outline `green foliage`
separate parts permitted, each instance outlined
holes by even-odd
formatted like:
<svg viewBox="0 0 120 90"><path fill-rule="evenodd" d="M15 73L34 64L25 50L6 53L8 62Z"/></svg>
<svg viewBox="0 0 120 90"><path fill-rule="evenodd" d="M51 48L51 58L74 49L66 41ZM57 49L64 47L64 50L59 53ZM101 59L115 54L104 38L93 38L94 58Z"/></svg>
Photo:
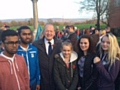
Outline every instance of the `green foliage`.
<svg viewBox="0 0 120 90"><path fill-rule="evenodd" d="M73 25L75 26L79 29L81 30L84 29L88 28L89 30L90 26L94 26L95 28L95 24L75 24L77 25ZM100 29L105 29L106 25L107 24L101 24L100 27ZM62 25L58 27L61 29L59 30L62 30L64 26ZM56 29L56 26L55 27Z"/></svg>
<svg viewBox="0 0 120 90"><path fill-rule="evenodd" d="M95 28L95 24L81 24L77 25L74 25L80 29L90 28L90 26L94 26ZM100 29L103 29L107 26L105 24L101 24L100 27Z"/></svg>

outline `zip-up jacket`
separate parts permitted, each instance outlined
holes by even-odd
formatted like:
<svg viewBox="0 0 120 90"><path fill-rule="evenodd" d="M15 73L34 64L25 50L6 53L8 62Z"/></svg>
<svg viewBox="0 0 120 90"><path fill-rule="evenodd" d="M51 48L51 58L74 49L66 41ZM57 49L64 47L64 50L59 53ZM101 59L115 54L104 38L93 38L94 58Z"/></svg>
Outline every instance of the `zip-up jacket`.
<svg viewBox="0 0 120 90"><path fill-rule="evenodd" d="M24 57L27 65L28 67L28 71L30 75L30 85L34 84L35 83L38 85L40 85L40 70L38 56L38 51L36 47L34 47L31 43L30 45L29 43L28 48L26 51L21 47L23 46L19 46L18 49L17 54L18 54Z"/></svg>

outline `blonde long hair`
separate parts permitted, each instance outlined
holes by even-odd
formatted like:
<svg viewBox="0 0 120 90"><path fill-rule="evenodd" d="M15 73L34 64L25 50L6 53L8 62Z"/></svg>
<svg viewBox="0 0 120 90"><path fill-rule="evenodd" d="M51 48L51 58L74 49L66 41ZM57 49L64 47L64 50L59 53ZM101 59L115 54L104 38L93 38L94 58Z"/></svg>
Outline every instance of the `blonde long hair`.
<svg viewBox="0 0 120 90"><path fill-rule="evenodd" d="M110 64L109 68L109 70L111 66L112 66L116 59L120 60L120 50L116 36L115 36L111 33L109 34L108 34L104 36L103 36L102 40L104 37L108 37L108 38L110 42L110 46L108 52L108 59ZM101 53L100 58L102 56L103 52L101 45L100 46L100 55Z"/></svg>

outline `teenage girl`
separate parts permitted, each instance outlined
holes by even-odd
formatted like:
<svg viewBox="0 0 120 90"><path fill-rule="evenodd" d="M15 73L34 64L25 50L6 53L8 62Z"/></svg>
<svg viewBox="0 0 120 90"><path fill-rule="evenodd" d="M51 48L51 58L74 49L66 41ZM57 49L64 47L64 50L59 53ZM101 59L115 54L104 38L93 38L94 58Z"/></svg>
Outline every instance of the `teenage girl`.
<svg viewBox="0 0 120 90"><path fill-rule="evenodd" d="M67 41L66 41L62 43L61 53L60 53L56 55L55 56L54 71L54 79L56 86L57 90L76 90L78 82L78 78L77 65L77 60L78 56L76 52L73 51L73 48L71 43Z"/></svg>
<svg viewBox="0 0 120 90"><path fill-rule="evenodd" d="M85 35L81 36L78 43L79 51L79 58L78 62L79 74L79 90L97 90L97 82L96 84L97 80L98 74L96 67L94 63L94 60L97 56L95 52L95 48L94 44L95 45L90 35Z"/></svg>
<svg viewBox="0 0 120 90"><path fill-rule="evenodd" d="M118 43L116 37L112 34L108 34L104 36L103 36L101 40L100 47L100 55L99 53L100 58L96 58L94 61L94 62L96 66L98 71L99 71L98 86L98 90L115 90L115 83L114 83L117 77L120 70L120 51ZM116 90L118 90L117 88Z"/></svg>

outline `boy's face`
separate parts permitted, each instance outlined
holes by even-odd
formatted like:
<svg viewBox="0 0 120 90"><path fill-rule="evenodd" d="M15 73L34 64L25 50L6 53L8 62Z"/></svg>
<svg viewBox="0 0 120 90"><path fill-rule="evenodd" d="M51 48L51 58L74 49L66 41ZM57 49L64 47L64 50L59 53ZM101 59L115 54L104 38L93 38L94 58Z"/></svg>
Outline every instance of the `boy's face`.
<svg viewBox="0 0 120 90"><path fill-rule="evenodd" d="M71 27L69 27L68 31L69 29L69 32L74 32L73 28Z"/></svg>
<svg viewBox="0 0 120 90"><path fill-rule="evenodd" d="M11 56L15 54L16 53L18 48L19 42L18 36L7 36L5 41L3 42L3 46L5 49L5 53L7 56Z"/></svg>
<svg viewBox="0 0 120 90"><path fill-rule="evenodd" d="M27 44L31 43L32 41L32 37L33 39L31 30L27 29L23 29L20 34L20 38L22 43Z"/></svg>

